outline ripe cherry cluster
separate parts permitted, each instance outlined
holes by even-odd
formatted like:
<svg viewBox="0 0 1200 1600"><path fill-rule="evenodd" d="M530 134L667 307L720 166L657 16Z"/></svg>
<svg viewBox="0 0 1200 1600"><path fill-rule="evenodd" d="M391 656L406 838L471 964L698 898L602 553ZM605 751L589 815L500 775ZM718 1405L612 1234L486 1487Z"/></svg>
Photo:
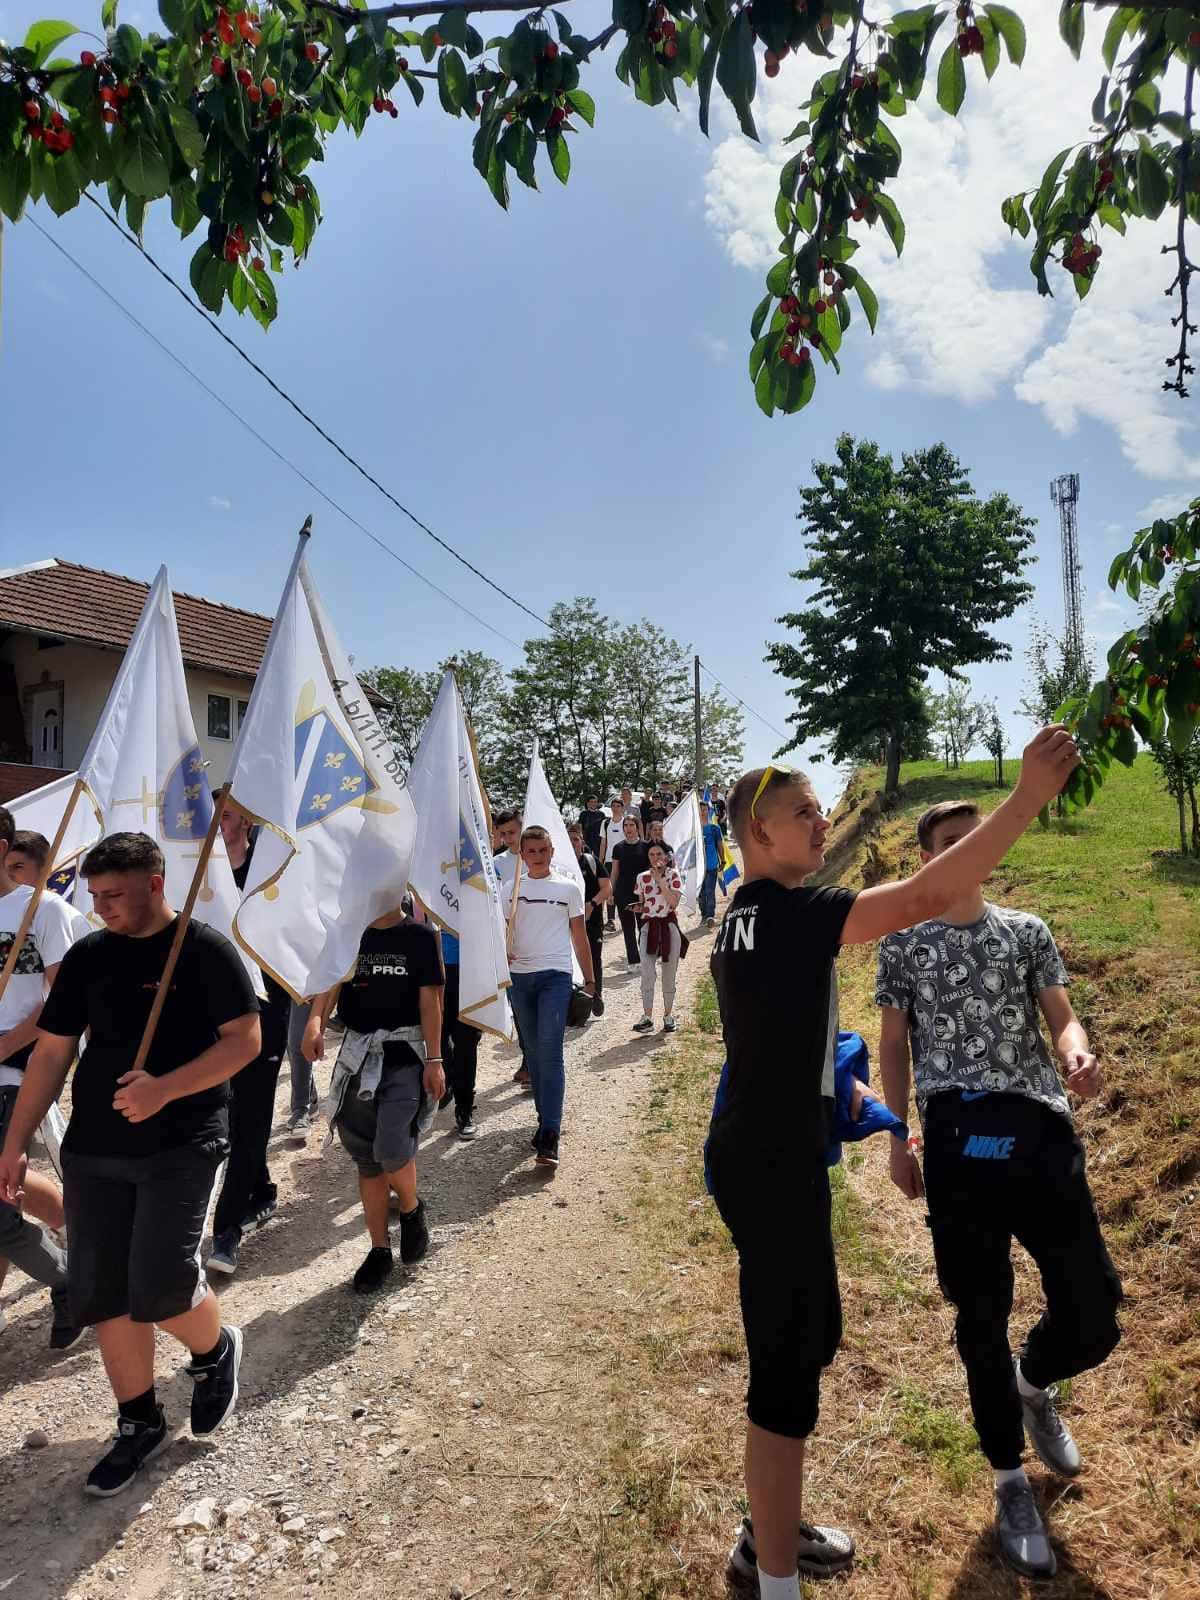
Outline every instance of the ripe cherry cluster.
<svg viewBox="0 0 1200 1600"><path fill-rule="evenodd" d="M956 15L960 25L956 41L959 52L962 57L983 53L984 48L984 40L982 32L975 22L973 6L969 0L963 0L957 7Z"/></svg>
<svg viewBox="0 0 1200 1600"><path fill-rule="evenodd" d="M47 119L43 121L44 109L40 99L32 97L23 104L26 120L26 132L33 143L41 142L46 150L54 154L62 154L74 145L74 135L59 112L53 110Z"/></svg>
<svg viewBox="0 0 1200 1600"><path fill-rule="evenodd" d="M246 44L253 50L261 41L258 12L250 10L236 12L233 18L222 6L218 9L216 29L201 33L201 44L206 49L218 44L220 48L210 59L210 70L217 80L227 80L230 75L231 59L220 50L229 51L235 58ZM243 90L250 106L258 106L265 102L268 118L275 120L283 115L284 105L275 79L268 74L257 83L248 66L234 68L233 77ZM315 63L319 56L318 46L311 43L304 48L307 58Z"/></svg>
<svg viewBox="0 0 1200 1600"><path fill-rule="evenodd" d="M651 44L656 45L656 53L661 61L667 62L674 60L678 54L677 31L676 21L669 16L666 6L660 3L655 8L652 20L647 36Z"/></svg>

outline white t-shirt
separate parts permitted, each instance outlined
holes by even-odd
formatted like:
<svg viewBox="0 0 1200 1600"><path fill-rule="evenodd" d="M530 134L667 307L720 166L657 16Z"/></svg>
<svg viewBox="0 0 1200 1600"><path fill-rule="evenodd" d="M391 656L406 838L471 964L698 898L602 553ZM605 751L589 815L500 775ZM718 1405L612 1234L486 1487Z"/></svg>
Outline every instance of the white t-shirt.
<svg viewBox="0 0 1200 1600"><path fill-rule="evenodd" d="M623 819L616 820L610 818L605 824L603 837L604 843L603 860L607 863L611 864L613 858L612 853L615 846L624 841Z"/></svg>
<svg viewBox="0 0 1200 1600"><path fill-rule="evenodd" d="M530 973L552 970L573 973L570 918L583 916L583 897L576 882L552 868L549 877L533 878L523 872L520 883L509 965L513 973ZM513 884L511 880L502 886L502 901L506 917L512 905Z"/></svg>
<svg viewBox="0 0 1200 1600"><path fill-rule="evenodd" d="M494 863L501 889L511 885L514 879L519 858L518 854L511 850L506 849L494 857Z"/></svg>
<svg viewBox="0 0 1200 1600"><path fill-rule="evenodd" d="M0 1003L0 1034L9 1031L38 1009L47 994L46 969L60 963L67 950L78 940L91 931L86 919L58 895L45 892L37 909L14 970ZM19 885L0 897L0 970L7 959L33 890L29 885ZM20 1069L0 1060L0 1088L20 1083L23 1075Z"/></svg>

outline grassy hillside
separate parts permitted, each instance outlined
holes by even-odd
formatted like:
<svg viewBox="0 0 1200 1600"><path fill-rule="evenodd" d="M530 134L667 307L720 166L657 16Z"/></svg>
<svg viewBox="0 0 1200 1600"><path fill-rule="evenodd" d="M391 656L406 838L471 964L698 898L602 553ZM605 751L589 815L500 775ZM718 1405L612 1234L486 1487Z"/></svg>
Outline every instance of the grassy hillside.
<svg viewBox="0 0 1200 1600"><path fill-rule="evenodd" d="M1107 1067L1107 1090L1078 1114L1102 1221L1125 1285L1124 1342L1103 1369L1068 1386L1063 1405L1088 1461L1083 1477L1067 1486L1030 1467L1047 1509L1061 1570L1054 1583L1028 1587L999 1566L990 1546L991 1482L971 1428L961 1370L950 1341L951 1317L936 1288L922 1207L906 1204L888 1182L883 1140L852 1148L834 1183L847 1335L825 1383L822 1416L810 1454L810 1515L854 1527L861 1560L837 1592L847 1600L1004 1600L1030 1591L1055 1600L1194 1600L1200 1593L1200 1185L1200 869L1169 857L1174 821L1146 760L1129 770L1117 770L1098 804L1078 820L1026 835L988 887L988 897L1036 911L1051 923L1071 973L1073 998ZM719 1594L727 1539L741 1512L740 1445L744 1373L734 1256L702 1185L699 1157L722 1048L710 985L704 985L694 1022L665 1061L649 1110L641 1176L627 1211L642 1263L637 1313L611 1386L610 1453L591 1488L596 1520L575 1548L580 1592L644 1599ZM859 886L915 867L914 818L933 800L968 794L989 807L1001 798L982 762L949 775L932 763L906 768L898 805L880 807L877 774L858 774L836 814L830 875ZM870 950L842 955L843 1021L877 1043ZM1021 1255L1013 1343L1038 1313L1035 1276ZM566 1552L559 1552L546 1591L562 1592Z"/></svg>

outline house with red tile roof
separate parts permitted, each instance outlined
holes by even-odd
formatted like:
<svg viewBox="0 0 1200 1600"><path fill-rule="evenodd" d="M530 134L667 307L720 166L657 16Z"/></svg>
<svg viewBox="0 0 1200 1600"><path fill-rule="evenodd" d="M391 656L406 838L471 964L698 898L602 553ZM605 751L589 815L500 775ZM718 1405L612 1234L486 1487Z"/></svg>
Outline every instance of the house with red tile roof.
<svg viewBox="0 0 1200 1600"><path fill-rule="evenodd" d="M82 758L150 589L146 582L54 557L0 570L0 804L47 782L64 771L74 770ZM176 592L174 599L193 719L213 787L222 783L273 621L270 617L220 602Z"/></svg>

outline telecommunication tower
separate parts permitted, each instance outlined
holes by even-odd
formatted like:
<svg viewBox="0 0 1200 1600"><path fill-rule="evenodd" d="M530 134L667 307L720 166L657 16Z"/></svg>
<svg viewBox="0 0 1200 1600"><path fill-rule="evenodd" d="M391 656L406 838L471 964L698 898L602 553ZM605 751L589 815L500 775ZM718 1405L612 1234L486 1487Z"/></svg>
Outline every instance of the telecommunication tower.
<svg viewBox="0 0 1200 1600"><path fill-rule="evenodd" d="M1052 481L1050 487L1051 498L1060 515L1063 595L1064 603L1064 645L1065 663L1076 673L1082 666L1085 654L1082 606L1082 587L1080 575L1076 510L1079 491L1079 474L1063 474Z"/></svg>

